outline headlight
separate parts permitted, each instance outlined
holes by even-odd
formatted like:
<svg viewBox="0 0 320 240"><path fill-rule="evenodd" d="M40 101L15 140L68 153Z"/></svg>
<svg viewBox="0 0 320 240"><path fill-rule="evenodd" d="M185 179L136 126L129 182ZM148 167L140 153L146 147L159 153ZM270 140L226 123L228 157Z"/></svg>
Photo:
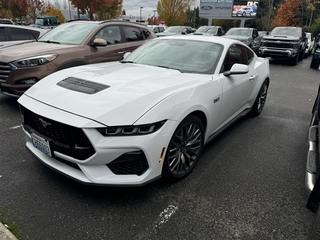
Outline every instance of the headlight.
<svg viewBox="0 0 320 240"><path fill-rule="evenodd" d="M58 57L58 55L56 54L48 54L50 55L45 55L28 58L18 60L11 62L15 67L19 68L36 66L43 65L54 60L54 59Z"/></svg>
<svg viewBox="0 0 320 240"><path fill-rule="evenodd" d="M140 125L120 126L112 126L104 128L98 128L97 130L104 136L125 136L140 135L144 135L153 133L160 129L164 124L165 124L166 120L164 120L159 122L148 124Z"/></svg>

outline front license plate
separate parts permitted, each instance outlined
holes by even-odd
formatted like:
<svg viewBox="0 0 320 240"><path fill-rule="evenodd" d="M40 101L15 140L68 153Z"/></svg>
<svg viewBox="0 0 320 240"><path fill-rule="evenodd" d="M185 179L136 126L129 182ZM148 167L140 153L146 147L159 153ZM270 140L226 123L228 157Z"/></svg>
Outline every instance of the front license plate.
<svg viewBox="0 0 320 240"><path fill-rule="evenodd" d="M45 154L51 157L52 157L49 141L33 133L31 134L33 146Z"/></svg>

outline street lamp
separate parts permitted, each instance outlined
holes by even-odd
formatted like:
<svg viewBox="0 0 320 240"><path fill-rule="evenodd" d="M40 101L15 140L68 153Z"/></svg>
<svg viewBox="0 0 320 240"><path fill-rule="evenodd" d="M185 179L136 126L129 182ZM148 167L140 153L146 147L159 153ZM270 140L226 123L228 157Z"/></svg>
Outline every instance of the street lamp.
<svg viewBox="0 0 320 240"><path fill-rule="evenodd" d="M143 7L140 7L140 13L139 22L141 22L141 11Z"/></svg>

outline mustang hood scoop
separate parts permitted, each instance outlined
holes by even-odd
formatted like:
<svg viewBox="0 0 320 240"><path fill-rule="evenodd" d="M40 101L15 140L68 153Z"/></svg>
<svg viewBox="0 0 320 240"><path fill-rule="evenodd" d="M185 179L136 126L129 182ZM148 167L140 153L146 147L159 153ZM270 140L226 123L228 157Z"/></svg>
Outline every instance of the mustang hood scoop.
<svg viewBox="0 0 320 240"><path fill-rule="evenodd" d="M57 83L58 86L63 87L67 89L83 93L90 94L94 94L110 87L110 86L93 82L78 78L73 77L69 77Z"/></svg>

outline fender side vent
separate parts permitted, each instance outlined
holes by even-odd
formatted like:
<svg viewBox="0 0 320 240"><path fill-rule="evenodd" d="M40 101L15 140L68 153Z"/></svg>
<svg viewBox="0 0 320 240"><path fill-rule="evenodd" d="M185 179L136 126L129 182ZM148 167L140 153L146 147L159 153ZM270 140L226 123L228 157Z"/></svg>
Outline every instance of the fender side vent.
<svg viewBox="0 0 320 240"><path fill-rule="evenodd" d="M110 86L97 83L89 81L82 79L71 77L69 77L57 83L58 86L71 90L83 93L90 94L94 94L101 91L106 89L110 87Z"/></svg>

